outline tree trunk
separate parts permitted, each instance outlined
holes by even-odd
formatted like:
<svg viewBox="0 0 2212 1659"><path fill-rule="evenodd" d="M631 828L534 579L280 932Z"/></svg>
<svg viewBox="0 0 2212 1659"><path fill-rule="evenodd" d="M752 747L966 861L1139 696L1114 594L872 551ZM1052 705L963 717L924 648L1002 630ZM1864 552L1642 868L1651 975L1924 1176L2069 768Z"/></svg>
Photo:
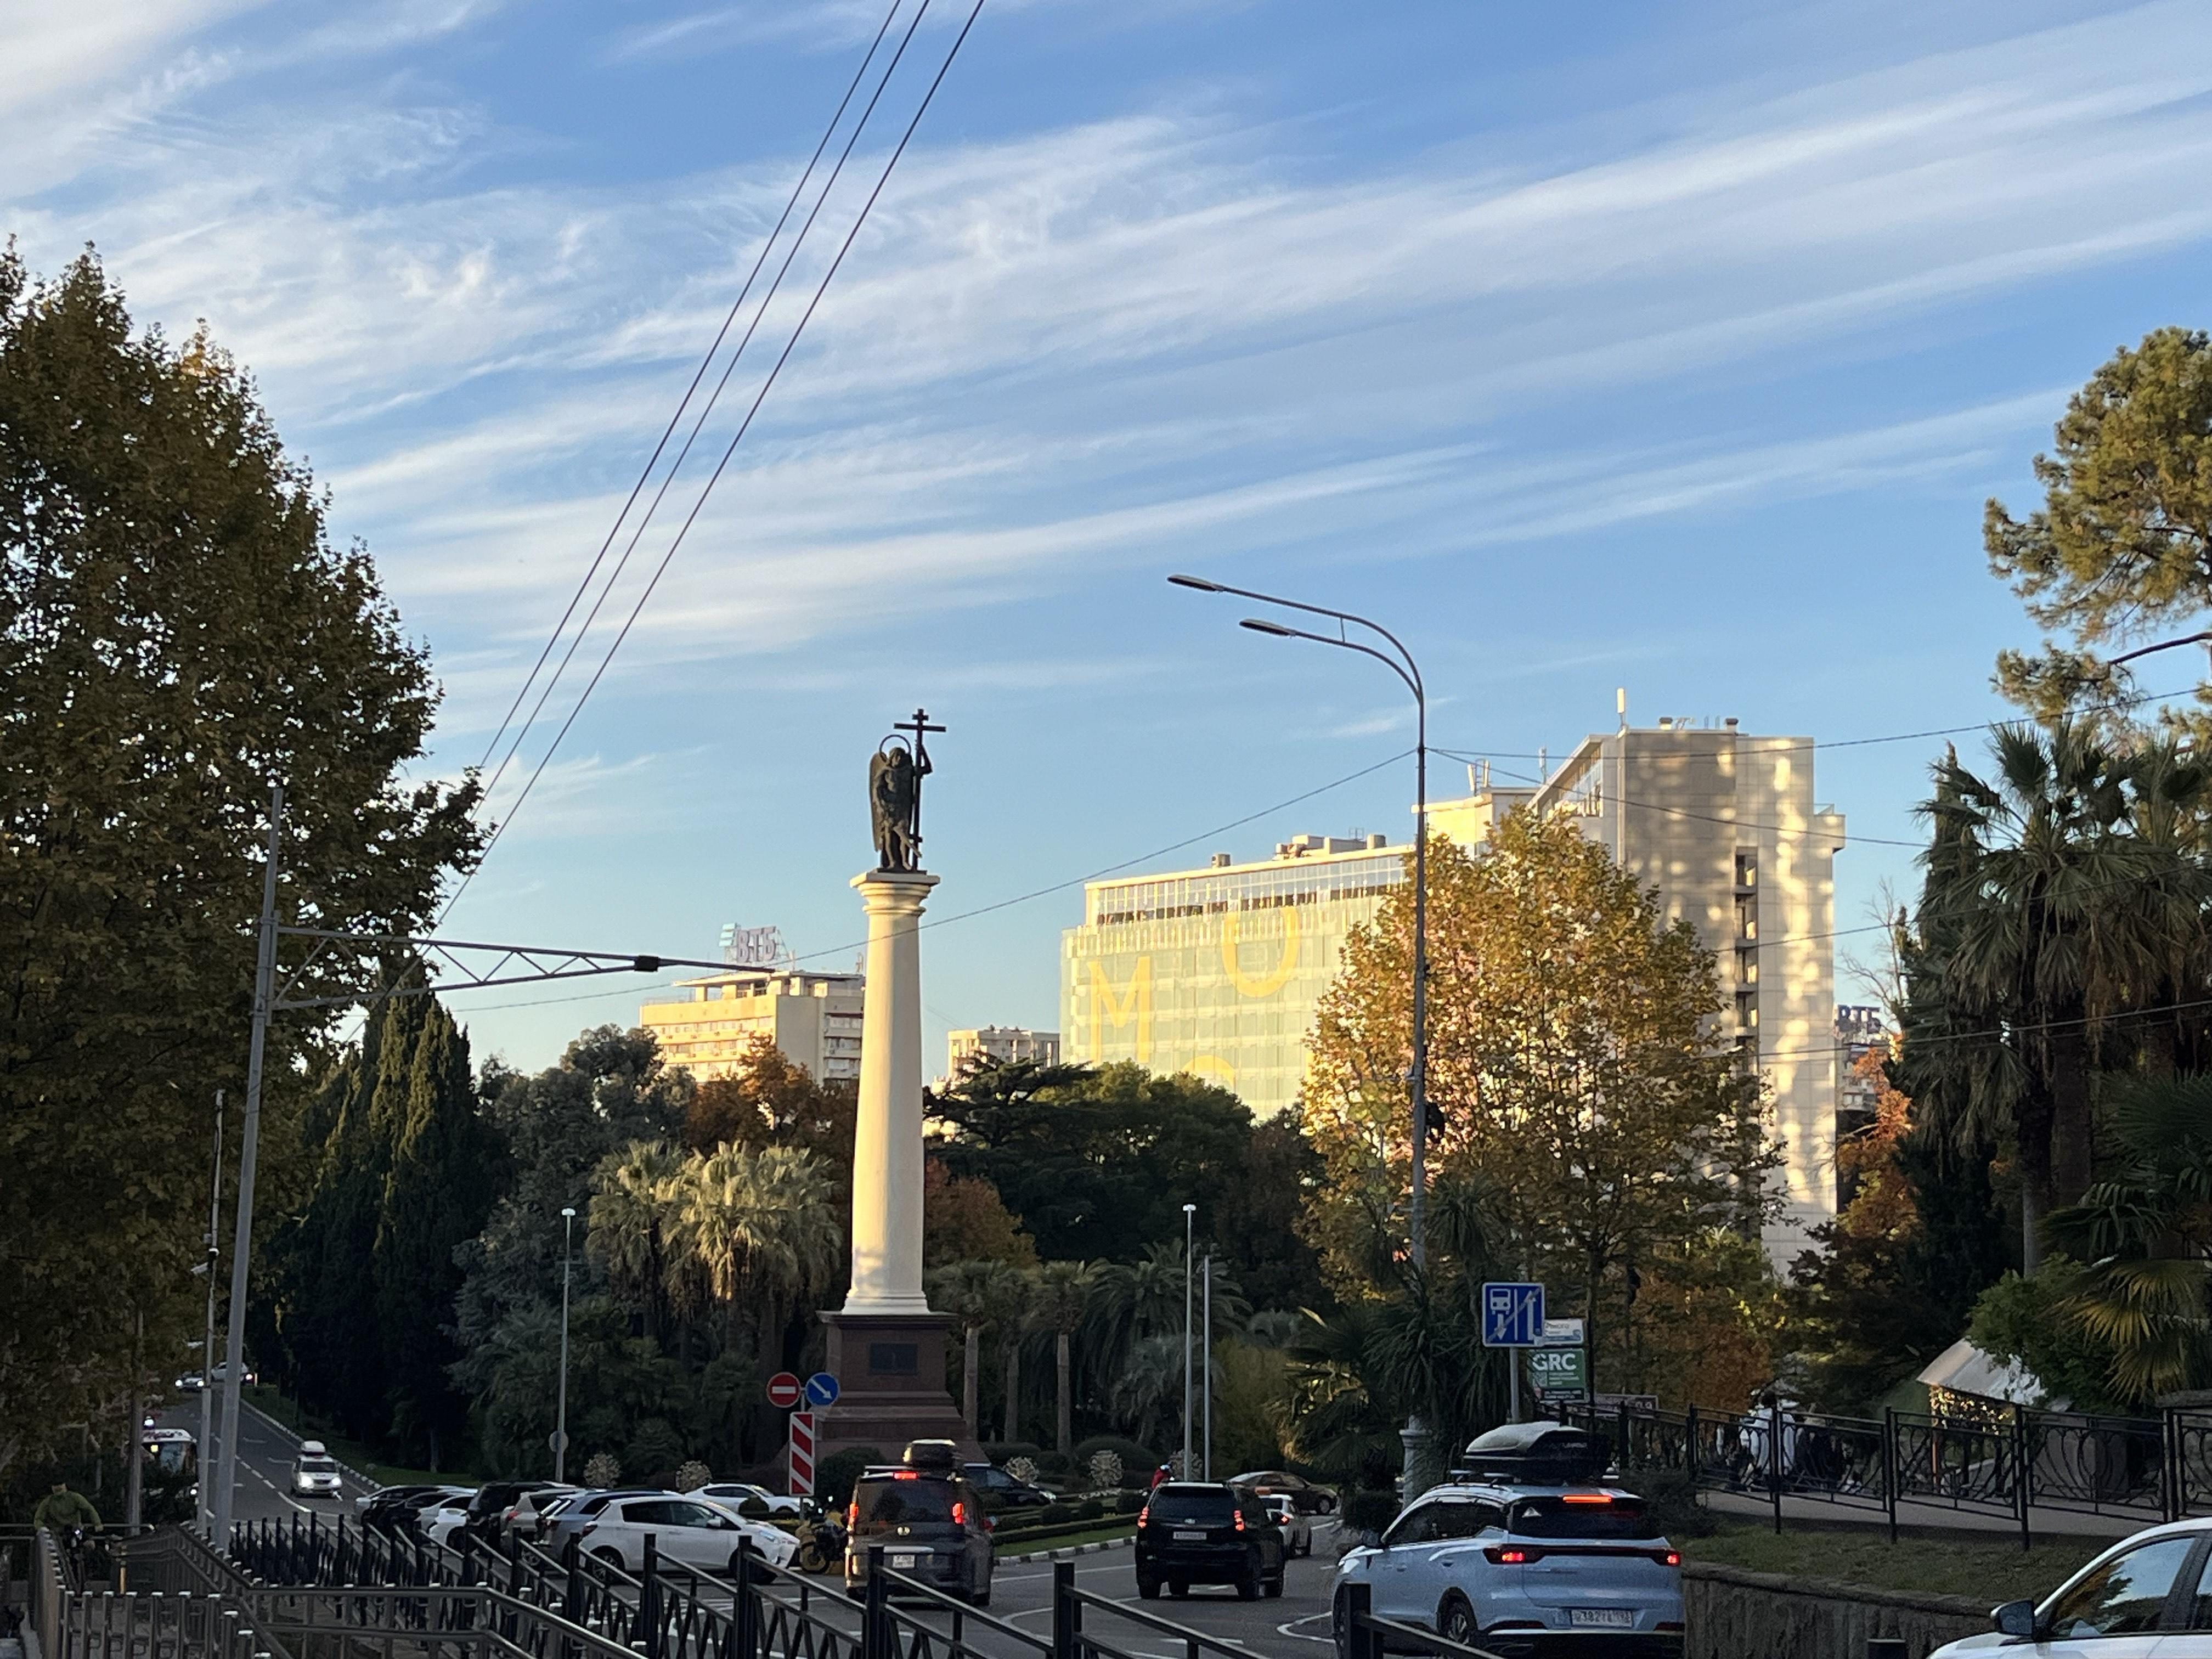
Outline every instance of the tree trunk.
<svg viewBox="0 0 2212 1659"><path fill-rule="evenodd" d="M1006 1347L1003 1365L1003 1382L1005 1395L1002 1437L1009 1443L1019 1439L1018 1431L1020 1370L1020 1346L1015 1333L1008 1332L1004 1338Z"/></svg>
<svg viewBox="0 0 2212 1659"><path fill-rule="evenodd" d="M2085 1032L2078 1026L2069 1026L2050 1033L2049 1055L2051 1116L2049 1198L2052 1207L2078 1203L2090 1184L2094 1154L2088 1048Z"/></svg>
<svg viewBox="0 0 2212 1659"><path fill-rule="evenodd" d="M970 1322L964 1327L963 1352L963 1416L969 1435L978 1438L978 1381L980 1327Z"/></svg>
<svg viewBox="0 0 2212 1659"><path fill-rule="evenodd" d="M2022 1273L2030 1277L2038 1272L2042 1263L2041 1221L2051 1207L2053 1108L2040 1084L2032 1082L2017 1108L2015 1118L2022 1222Z"/></svg>
<svg viewBox="0 0 2212 1659"><path fill-rule="evenodd" d="M1062 1455L1070 1453L1072 1447L1072 1346L1070 1332L1060 1330L1055 1336L1056 1386L1056 1449Z"/></svg>

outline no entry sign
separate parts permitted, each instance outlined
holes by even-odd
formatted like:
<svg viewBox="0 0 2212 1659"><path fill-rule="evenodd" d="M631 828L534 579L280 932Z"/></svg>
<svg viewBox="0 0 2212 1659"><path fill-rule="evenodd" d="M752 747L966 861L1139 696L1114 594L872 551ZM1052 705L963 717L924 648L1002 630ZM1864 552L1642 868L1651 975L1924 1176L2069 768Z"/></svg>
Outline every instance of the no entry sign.
<svg viewBox="0 0 2212 1659"><path fill-rule="evenodd" d="M797 1376L788 1372L779 1372L770 1378L765 1387L769 1404L778 1408L787 1409L799 1406L802 1397L802 1386Z"/></svg>

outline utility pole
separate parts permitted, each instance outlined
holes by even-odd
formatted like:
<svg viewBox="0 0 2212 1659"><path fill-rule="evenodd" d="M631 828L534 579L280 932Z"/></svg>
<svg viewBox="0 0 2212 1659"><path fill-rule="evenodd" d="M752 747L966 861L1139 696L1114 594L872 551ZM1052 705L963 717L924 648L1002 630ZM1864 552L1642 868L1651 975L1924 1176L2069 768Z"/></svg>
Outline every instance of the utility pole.
<svg viewBox="0 0 2212 1659"><path fill-rule="evenodd" d="M1182 1464L1178 1477L1186 1480L1193 1480L1193 1344L1194 1340L1193 1259L1195 1203L1187 1203L1182 1206L1186 1222L1186 1289Z"/></svg>
<svg viewBox="0 0 2212 1659"><path fill-rule="evenodd" d="M228 1322L220 1453L211 1543L219 1552L227 1550L231 1531L246 1316L264 1057L273 999L277 937L276 898L283 834L283 791L282 784L270 786L270 831L260 915L234 1242L231 1292Z"/></svg>
<svg viewBox="0 0 2212 1659"><path fill-rule="evenodd" d="M124 1527L126 1537L135 1537L140 1529L143 1516L144 1455L143 1410L143 1310L134 1310L134 1340L129 1392Z"/></svg>
<svg viewBox="0 0 2212 1659"><path fill-rule="evenodd" d="M561 1212L563 1221L562 1299L556 1427L552 1442L554 1455L554 1479L556 1483L565 1481L565 1456L568 1442L566 1429L566 1405L568 1360L571 1259L571 1232L576 1212L573 1206L564 1206Z"/></svg>
<svg viewBox="0 0 2212 1659"><path fill-rule="evenodd" d="M215 1466L213 1355L219 1247L221 1178L224 1091L216 1091L210 1220L205 1240L205 1255L199 1269L208 1279L204 1340L200 1352L201 1419L195 1527L204 1540L210 1536L211 1515L211 1481Z"/></svg>

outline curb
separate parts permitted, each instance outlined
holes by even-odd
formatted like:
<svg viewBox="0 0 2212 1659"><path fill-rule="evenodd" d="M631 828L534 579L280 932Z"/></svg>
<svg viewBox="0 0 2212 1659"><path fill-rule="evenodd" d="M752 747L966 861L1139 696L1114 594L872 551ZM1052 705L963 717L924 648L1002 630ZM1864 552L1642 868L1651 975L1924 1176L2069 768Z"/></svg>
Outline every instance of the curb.
<svg viewBox="0 0 2212 1659"><path fill-rule="evenodd" d="M1079 1556L1131 1547L1133 1543L1133 1536L1099 1540L1054 1549L1000 1558L1006 1564L1030 1564L1052 1560L1072 1559Z"/></svg>
<svg viewBox="0 0 2212 1659"><path fill-rule="evenodd" d="M304 1443L303 1437L242 1397L239 1402L242 1411L252 1413L264 1425L297 1447ZM333 1457L332 1461L343 1474L370 1494L380 1489L382 1484L349 1465Z"/></svg>

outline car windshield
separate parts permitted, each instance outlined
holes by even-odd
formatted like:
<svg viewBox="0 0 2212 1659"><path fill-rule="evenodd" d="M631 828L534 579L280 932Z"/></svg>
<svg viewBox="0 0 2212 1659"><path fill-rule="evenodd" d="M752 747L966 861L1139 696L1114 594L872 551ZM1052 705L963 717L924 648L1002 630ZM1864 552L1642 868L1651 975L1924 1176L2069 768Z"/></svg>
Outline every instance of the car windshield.
<svg viewBox="0 0 2212 1659"><path fill-rule="evenodd" d="M337 1474L337 1468L333 1460L326 1457L304 1457L299 1460L298 1468L302 1473L315 1474Z"/></svg>
<svg viewBox="0 0 2212 1659"><path fill-rule="evenodd" d="M1532 1538L1569 1540L1643 1539L1656 1536L1656 1529L1647 1521L1644 1502L1636 1498L1575 1494L1570 1496L1524 1498L1513 1504L1509 1528L1514 1535Z"/></svg>
<svg viewBox="0 0 2212 1659"><path fill-rule="evenodd" d="M884 1480L864 1480L856 1486L854 1499L857 1510L854 1519L857 1525L886 1527L919 1522L951 1522L956 1494L951 1483L940 1480L892 1478Z"/></svg>
<svg viewBox="0 0 2212 1659"><path fill-rule="evenodd" d="M1221 1487L1165 1485L1152 1494L1150 1503L1153 1520L1168 1522L1188 1522L1218 1525L1230 1524L1235 1514L1235 1504L1230 1492Z"/></svg>

